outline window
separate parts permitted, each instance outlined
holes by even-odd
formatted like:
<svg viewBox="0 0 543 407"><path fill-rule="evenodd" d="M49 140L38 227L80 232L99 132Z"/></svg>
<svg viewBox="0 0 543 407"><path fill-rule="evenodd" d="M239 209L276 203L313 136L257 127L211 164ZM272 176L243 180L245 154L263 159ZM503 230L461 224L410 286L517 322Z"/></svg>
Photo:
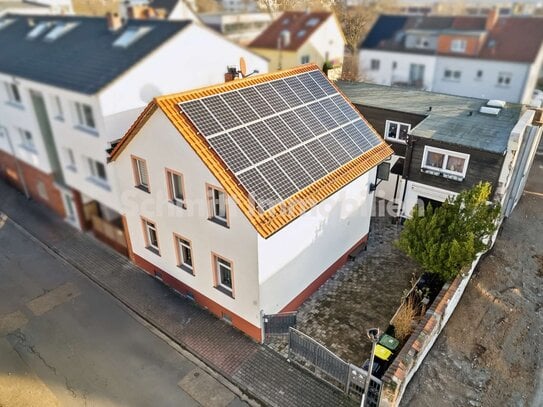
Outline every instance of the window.
<svg viewBox="0 0 543 407"><path fill-rule="evenodd" d="M460 80L461 76L461 72L462 71L458 70L445 69L444 74L444 79L457 81Z"/></svg>
<svg viewBox="0 0 543 407"><path fill-rule="evenodd" d="M19 128L18 130L20 135L21 141L21 146L26 149L35 151L36 149L32 135L29 131Z"/></svg>
<svg viewBox="0 0 543 407"><path fill-rule="evenodd" d="M425 37L417 37L416 42L416 47L419 48L428 48L430 45L430 41Z"/></svg>
<svg viewBox="0 0 543 407"><path fill-rule="evenodd" d="M64 120L63 108L62 107L61 101L59 96L54 96L52 101L55 118L59 120Z"/></svg>
<svg viewBox="0 0 543 407"><path fill-rule="evenodd" d="M512 74L510 73L500 72L498 76L497 85L500 86L507 87L510 85L512 77Z"/></svg>
<svg viewBox="0 0 543 407"><path fill-rule="evenodd" d="M174 172L170 170L167 170L167 178L168 186L169 200L173 203L178 206L185 207L185 198L183 177L180 173Z"/></svg>
<svg viewBox="0 0 543 407"><path fill-rule="evenodd" d="M156 254L160 254L157 233L157 229L155 223L143 218L142 219L144 231L144 237L146 248L155 253Z"/></svg>
<svg viewBox="0 0 543 407"><path fill-rule="evenodd" d="M310 56L308 55L303 55L301 58L301 64L306 64L310 62Z"/></svg>
<svg viewBox="0 0 543 407"><path fill-rule="evenodd" d="M455 39L451 41L451 43L450 50L453 52L464 53L466 50L467 41L463 39Z"/></svg>
<svg viewBox="0 0 543 407"><path fill-rule="evenodd" d="M66 148L65 151L66 162L68 163L67 168L73 171L76 171L76 168L75 157L72 149L68 148Z"/></svg>
<svg viewBox="0 0 543 407"><path fill-rule="evenodd" d="M379 70L380 68L380 60L374 59L373 58L370 62L370 69L373 70Z"/></svg>
<svg viewBox="0 0 543 407"><path fill-rule="evenodd" d="M226 195L224 191L220 189L213 187L208 187L208 196L210 207L210 219L224 226L228 226L227 214L227 210Z"/></svg>
<svg viewBox="0 0 543 407"><path fill-rule="evenodd" d="M52 42L56 40L74 28L79 24L75 22L66 23L62 22L63 23L57 23L54 28L45 35L44 40L44 41L48 42Z"/></svg>
<svg viewBox="0 0 543 407"><path fill-rule="evenodd" d="M38 37L43 33L50 27L51 23L42 21L29 32L26 36L26 38L32 40Z"/></svg>
<svg viewBox="0 0 543 407"><path fill-rule="evenodd" d="M175 235L176 248L177 252L178 262L178 266L191 274L194 274L193 265L193 260L191 242L179 236Z"/></svg>
<svg viewBox="0 0 543 407"><path fill-rule="evenodd" d="M107 176L104 164L100 162L94 160L90 158L87 158L87 159L89 170L91 177L104 182L107 182Z"/></svg>
<svg viewBox="0 0 543 407"><path fill-rule="evenodd" d="M404 143L407 141L408 133L410 129L410 124L387 120L385 127L385 138L391 140Z"/></svg>
<svg viewBox="0 0 543 407"><path fill-rule="evenodd" d="M397 67L397 63L398 62L394 61L392 63L392 68L394 71Z"/></svg>
<svg viewBox="0 0 543 407"><path fill-rule="evenodd" d="M15 21L15 19L5 18L1 19L0 20L0 30L4 29L5 28L11 24Z"/></svg>
<svg viewBox="0 0 543 407"><path fill-rule="evenodd" d="M213 258L215 272L216 286L219 290L233 297L233 279L232 266L231 262L227 260L216 255L214 255Z"/></svg>
<svg viewBox="0 0 543 407"><path fill-rule="evenodd" d="M149 178L146 163L143 159L136 157L132 156L132 161L135 184L136 187L146 192L150 192Z"/></svg>
<svg viewBox="0 0 543 407"><path fill-rule="evenodd" d="M141 26L137 27L127 27L123 34L114 41L113 45L114 47L127 48L150 31L151 31L152 27Z"/></svg>
<svg viewBox="0 0 543 407"><path fill-rule="evenodd" d="M306 26L313 27L317 25L319 23L320 19L318 18L311 18L306 22Z"/></svg>
<svg viewBox="0 0 543 407"><path fill-rule="evenodd" d="M422 169L430 173L437 172L433 175L440 175L447 178L451 178L459 180L463 179L466 173L469 159L469 155L442 149L426 146L424 151Z"/></svg>
<svg viewBox="0 0 543 407"><path fill-rule="evenodd" d="M483 71L481 70L477 70L476 77L477 80L481 80L483 76Z"/></svg>
<svg viewBox="0 0 543 407"><path fill-rule="evenodd" d="M78 102L75 103L78 125L84 127L92 129L96 127L92 108L90 105Z"/></svg>
<svg viewBox="0 0 543 407"><path fill-rule="evenodd" d="M5 83L5 86L9 102L14 103L20 105L22 104L22 101L20 93L18 86L14 83Z"/></svg>

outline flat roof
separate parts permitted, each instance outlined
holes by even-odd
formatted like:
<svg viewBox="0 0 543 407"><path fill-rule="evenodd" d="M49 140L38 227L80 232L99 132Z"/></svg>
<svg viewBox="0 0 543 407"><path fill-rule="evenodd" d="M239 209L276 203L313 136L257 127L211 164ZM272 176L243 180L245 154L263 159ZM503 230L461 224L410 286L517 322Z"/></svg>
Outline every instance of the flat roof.
<svg viewBox="0 0 543 407"><path fill-rule="evenodd" d="M410 134L421 137L495 153L502 153L506 151L509 138L512 130L520 118L522 108L521 104L506 103L497 116L482 113L478 111L489 100L450 95L399 87L395 87L359 82L338 81L336 84L351 101L356 104L421 115L426 117L418 125L411 129Z"/></svg>

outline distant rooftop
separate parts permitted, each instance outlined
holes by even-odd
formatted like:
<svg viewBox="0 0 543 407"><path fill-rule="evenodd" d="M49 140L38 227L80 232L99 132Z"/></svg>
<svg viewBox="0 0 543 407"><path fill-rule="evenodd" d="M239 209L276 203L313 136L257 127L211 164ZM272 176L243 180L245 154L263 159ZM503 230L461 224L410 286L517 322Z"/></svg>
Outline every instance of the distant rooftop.
<svg viewBox="0 0 543 407"><path fill-rule="evenodd" d="M94 94L140 61L190 24L190 21L146 20L130 20L116 31L109 30L105 18L75 16L47 16L10 14L0 18L0 72L6 74L39 82L87 94ZM9 24L1 24L9 20Z"/></svg>
<svg viewBox="0 0 543 407"><path fill-rule="evenodd" d="M410 134L419 137L429 138L444 142L496 153L502 153L506 150L511 131L519 120L522 105L507 103L497 116L482 113L478 110L487 104L488 100L456 96L417 90L358 82L337 81L337 85L348 98L355 104L368 106L421 115L427 117L411 130Z"/></svg>

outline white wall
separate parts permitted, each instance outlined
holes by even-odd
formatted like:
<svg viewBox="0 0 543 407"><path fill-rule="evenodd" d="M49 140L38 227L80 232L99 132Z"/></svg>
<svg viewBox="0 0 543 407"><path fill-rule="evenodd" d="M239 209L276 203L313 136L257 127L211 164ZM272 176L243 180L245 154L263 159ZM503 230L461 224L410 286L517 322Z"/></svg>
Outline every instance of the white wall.
<svg viewBox="0 0 543 407"><path fill-rule="evenodd" d="M521 102L524 94L524 89L529 72L530 64L454 57L446 57L440 56L437 61L433 87L433 91L463 96L473 97L485 99L498 99L513 102ZM512 74L511 82L509 86L499 86L497 81L500 72L506 72ZM444 73L446 69L461 71L461 77L458 81L444 78ZM477 79L477 71L482 69L483 73L482 79Z"/></svg>
<svg viewBox="0 0 543 407"><path fill-rule="evenodd" d="M409 78L411 64L420 64L425 65L424 78L424 84L423 88L426 90L436 90L432 89L436 60L435 55L421 55L409 53L381 51L362 49L359 53L359 76L361 80L372 82L377 84L390 85L394 82L407 82ZM371 59L375 59L380 61L380 66L379 70L371 70ZM393 69L394 61L397 68Z"/></svg>
<svg viewBox="0 0 543 407"><path fill-rule="evenodd" d="M143 108L153 97L161 95L179 92L224 82L224 75L229 64L239 66L239 58L244 56L249 72L256 68L261 73L267 73L268 62L261 57L225 39L219 34L206 27L191 24L131 69L100 92L99 99L103 114L108 116L139 107Z"/></svg>
<svg viewBox="0 0 543 407"><path fill-rule="evenodd" d="M341 30L335 17L332 15L325 20L319 27L309 38L297 52L300 64L302 55L310 55L310 62L315 62L321 69L326 59L327 54L329 61L338 61L339 65L342 65L344 57L345 42Z"/></svg>
<svg viewBox="0 0 543 407"><path fill-rule="evenodd" d="M258 257L261 306L265 313L275 313L282 309L304 289L308 286L330 266L350 249L364 236L368 233L373 199L373 194L369 194L369 184L374 181L376 170L372 169L317 205L313 208L267 239L258 236Z"/></svg>
<svg viewBox="0 0 543 407"><path fill-rule="evenodd" d="M126 216L132 246L135 253L224 307L255 325L260 327L257 254L257 232L232 200L228 199L230 226L226 228L209 221L206 194L206 182L220 187L219 183L161 111L157 110L117 159L110 166L115 168L119 181L123 211ZM219 254L233 262L235 300L213 287L212 252ZM165 167L181 172L184 176L187 210L180 209L167 201ZM174 232L190 240L192 244L195 277L177 267L173 236ZM135 188L131 160L131 153L146 160L150 179L150 194ZM140 215L156 222L161 252L159 256L146 249Z"/></svg>

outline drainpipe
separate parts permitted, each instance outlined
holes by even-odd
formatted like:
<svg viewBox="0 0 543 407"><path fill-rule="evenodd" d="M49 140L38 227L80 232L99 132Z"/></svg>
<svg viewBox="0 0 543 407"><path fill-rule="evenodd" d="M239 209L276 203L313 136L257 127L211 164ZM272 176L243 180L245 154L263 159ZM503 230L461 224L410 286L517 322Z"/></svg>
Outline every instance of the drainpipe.
<svg viewBox="0 0 543 407"><path fill-rule="evenodd" d="M27 199L30 199L30 197L24 176L18 159L15 152L9 133L8 129L4 126L0 126L0 134L5 134L9 145L10 153L14 157L16 169L23 188L24 193Z"/></svg>

